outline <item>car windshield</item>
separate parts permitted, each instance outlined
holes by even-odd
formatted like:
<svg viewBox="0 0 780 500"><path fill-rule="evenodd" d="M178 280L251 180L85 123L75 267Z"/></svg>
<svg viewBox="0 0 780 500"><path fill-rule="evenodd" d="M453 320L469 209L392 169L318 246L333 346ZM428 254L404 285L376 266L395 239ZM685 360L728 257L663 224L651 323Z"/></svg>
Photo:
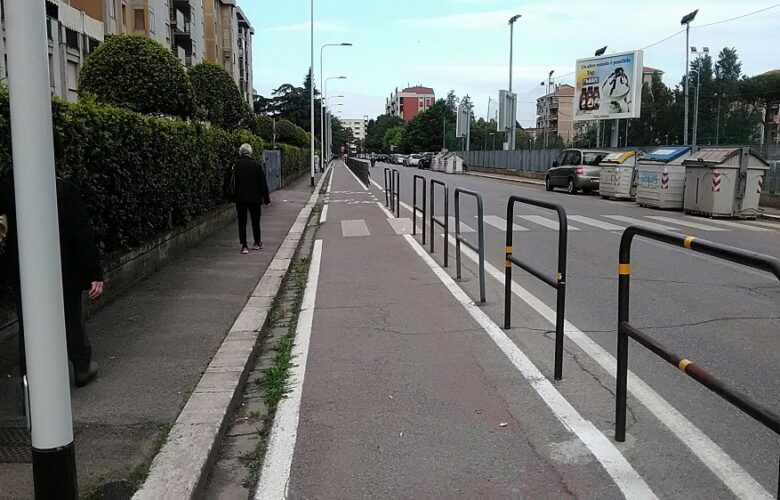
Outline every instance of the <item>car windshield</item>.
<svg viewBox="0 0 780 500"><path fill-rule="evenodd" d="M414 154L410 156L412 157L410 158L417 159L421 158L421 155L418 154Z"/></svg>
<svg viewBox="0 0 780 500"><path fill-rule="evenodd" d="M602 152L585 152L583 155L583 160L582 164L592 166L597 166L601 161L608 153Z"/></svg>

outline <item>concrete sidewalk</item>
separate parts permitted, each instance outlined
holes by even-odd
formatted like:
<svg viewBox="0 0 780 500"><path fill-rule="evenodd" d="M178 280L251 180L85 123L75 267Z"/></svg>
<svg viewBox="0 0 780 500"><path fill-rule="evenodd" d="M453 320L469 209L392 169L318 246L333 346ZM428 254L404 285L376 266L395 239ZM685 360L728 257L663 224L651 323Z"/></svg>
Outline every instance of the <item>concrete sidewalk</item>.
<svg viewBox="0 0 780 500"><path fill-rule="evenodd" d="M299 358L303 368L293 376L295 386L303 385L300 408L279 408L256 498L431 498L474 497L515 498L615 497L620 495L604 470L593 464L550 460L547 450L551 443L567 442L571 437L474 318L407 240L412 221L392 218L378 206L376 194L364 189L342 164L334 170L334 182L329 196L327 220L316 233L322 249L308 354ZM297 388L281 405L293 405ZM295 415L291 421L279 421L281 415Z"/></svg>
<svg viewBox="0 0 780 500"><path fill-rule="evenodd" d="M72 392L78 471L81 494L96 490L118 494L114 498L127 498L143 479L148 466L201 376L272 260L277 250L311 195L309 180L306 176L286 189L272 193L272 205L264 210L262 221L264 250L241 256L235 224L226 227L136 286L128 293L100 311L88 321L87 330L94 349L93 359L99 364L99 375L94 384ZM22 408L15 351L3 354L0 366L0 429L22 425ZM0 498L29 498L32 494L32 471L29 463L0 463Z"/></svg>

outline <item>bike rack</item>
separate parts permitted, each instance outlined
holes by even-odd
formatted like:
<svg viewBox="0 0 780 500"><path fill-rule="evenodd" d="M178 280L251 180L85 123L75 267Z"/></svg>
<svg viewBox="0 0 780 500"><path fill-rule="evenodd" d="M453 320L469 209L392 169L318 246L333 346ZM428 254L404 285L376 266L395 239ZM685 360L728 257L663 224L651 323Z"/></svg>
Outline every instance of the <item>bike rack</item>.
<svg viewBox="0 0 780 500"><path fill-rule="evenodd" d="M615 441L625 442L626 426L627 384L628 364L628 338L632 338L645 347L771 430L780 435L780 416L769 409L758 404L748 396L726 385L713 375L690 360L674 353L629 323L631 252L631 245L636 235L666 244L682 247L686 249L740 265L768 272L780 280L780 260L773 257L670 232L650 229L638 226L630 226L625 231L621 239L619 257L618 328L616 390L616 408ZM780 498L780 479L778 485L778 495Z"/></svg>
<svg viewBox="0 0 780 500"><path fill-rule="evenodd" d="M391 191L392 189L391 198L394 202L395 214L396 218L400 218L400 172L396 169L392 169L392 174ZM391 208L391 212L393 211Z"/></svg>
<svg viewBox="0 0 780 500"><path fill-rule="evenodd" d="M389 207L391 206L390 202L392 194L392 170L388 167L384 167L384 189L386 200L385 206Z"/></svg>
<svg viewBox="0 0 780 500"><path fill-rule="evenodd" d="M412 212L413 218L412 217L413 227L413 235L417 235L417 227L416 223L418 211L421 215L422 225L422 245L424 246L426 242L426 178L415 174L413 177L413 208ZM422 206L418 208L417 201L417 192L418 180L422 182Z"/></svg>
<svg viewBox="0 0 780 500"><path fill-rule="evenodd" d="M504 329L511 329L512 265L516 265L550 286L556 289L557 293L554 380L562 380L563 349L565 314L567 253L568 227L566 210L560 205L518 196L512 196L508 199L506 217L507 226L506 233L504 317ZM513 229L514 207L515 203L521 203L556 211L559 219L558 264L557 276L550 277L513 256Z"/></svg>
<svg viewBox="0 0 780 500"><path fill-rule="evenodd" d="M457 188L454 190L455 206L455 227L456 249L456 260L457 278L461 280L461 243L465 245L472 250L478 253L479 259L479 273L480 303L484 304L486 302L485 285L484 244L483 203L481 195L476 192ZM460 235L460 204L459 202L461 194L475 197L477 202L478 222L478 245L474 245Z"/></svg>
<svg viewBox="0 0 780 500"><path fill-rule="evenodd" d="M444 232L444 262L443 267L448 267L448 252L449 244L448 240L449 232L449 193L448 186L444 183L435 179L431 179L430 184L430 253L434 253L434 235L435 225L442 227ZM442 185L444 198L444 217L442 222L435 218L435 185Z"/></svg>

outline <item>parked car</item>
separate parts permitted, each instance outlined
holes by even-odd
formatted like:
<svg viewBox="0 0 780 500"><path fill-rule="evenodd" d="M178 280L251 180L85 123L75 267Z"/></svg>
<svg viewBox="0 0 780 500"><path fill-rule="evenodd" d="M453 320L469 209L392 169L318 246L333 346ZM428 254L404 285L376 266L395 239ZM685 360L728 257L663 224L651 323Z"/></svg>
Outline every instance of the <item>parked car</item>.
<svg viewBox="0 0 780 500"><path fill-rule="evenodd" d="M431 152L427 152L422 154L420 159L418 163L418 169L430 169L432 165L433 157L434 159L435 154Z"/></svg>
<svg viewBox="0 0 780 500"><path fill-rule="evenodd" d="M422 155L418 154L411 154L406 158L405 165L407 167L417 167L419 164L419 160L421 159Z"/></svg>
<svg viewBox="0 0 780 500"><path fill-rule="evenodd" d="M599 189L600 170L599 163L608 153L608 151L576 149L567 149L562 151L553 163L545 178L545 186L547 191L552 191L556 187L566 187L568 194L575 194L580 190L586 193Z"/></svg>

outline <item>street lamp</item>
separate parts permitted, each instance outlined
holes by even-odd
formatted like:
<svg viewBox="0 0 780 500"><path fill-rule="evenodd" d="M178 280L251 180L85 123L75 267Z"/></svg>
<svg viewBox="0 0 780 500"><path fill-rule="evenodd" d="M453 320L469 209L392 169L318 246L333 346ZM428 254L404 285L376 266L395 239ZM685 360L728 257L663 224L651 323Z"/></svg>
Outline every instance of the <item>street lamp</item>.
<svg viewBox="0 0 780 500"><path fill-rule="evenodd" d="M327 99L327 83L329 80L338 79L347 79L347 77L345 76L338 76L334 77L329 77L324 79L323 84L323 94ZM326 141L330 143L330 140ZM327 145L330 146L330 144ZM328 151L330 150L329 148Z"/></svg>
<svg viewBox="0 0 780 500"><path fill-rule="evenodd" d="M686 59L685 88L684 93L685 97L684 102L685 109L684 116L684 145L688 145L688 134L689 112L689 46L690 46L689 42L690 24L695 18L698 12L698 9L681 18L681 25L686 25L686 46L685 51Z"/></svg>
<svg viewBox="0 0 780 500"><path fill-rule="evenodd" d="M694 146L698 144L697 140L698 138L698 124L699 106L700 84L701 78L700 71L698 70L691 69L690 72L695 72L697 76L697 83L696 94L694 104L694 115L693 132L692 143ZM695 47L691 47L691 53L696 54L698 59L700 53L698 51ZM710 54L709 53L709 47L704 47L702 52L706 55Z"/></svg>
<svg viewBox="0 0 780 500"><path fill-rule="evenodd" d="M325 119L323 111L324 107L324 101L326 97L325 90L323 87L323 92L321 100L321 146L323 149L322 154L323 152L323 168L324 170L325 155L325 151L324 147L325 141L325 136L324 132L325 124ZM321 58L320 56L321 68L320 78L324 83L324 72L323 67L324 49L327 47L347 47L352 46L352 43L344 42L345 43L324 44L321 48Z"/></svg>
<svg viewBox="0 0 780 500"><path fill-rule="evenodd" d="M601 48L596 50L594 54L595 57L598 57L603 55L606 51L608 46L605 46Z"/></svg>
<svg viewBox="0 0 780 500"><path fill-rule="evenodd" d="M546 125L548 125L550 117L550 113L551 99L550 95L552 84L552 75L554 74L554 70L551 70L548 75L548 80L547 95L545 99L547 104L546 109ZM548 131L549 133L548 127L545 127L545 148L549 147L548 146Z"/></svg>
<svg viewBox="0 0 780 500"><path fill-rule="evenodd" d="M315 104L314 79L314 0L310 0L310 81L310 131L311 135L310 140L310 185L314 188L315 164L315 130L314 126L315 114L314 108Z"/></svg>
<svg viewBox="0 0 780 500"><path fill-rule="evenodd" d="M720 109L722 93L717 93L713 94L718 98L717 108L716 131L716 145L719 145L719 141L720 121Z"/></svg>
<svg viewBox="0 0 780 500"><path fill-rule="evenodd" d="M511 107L514 115L516 112L516 99L512 94L513 72L513 41L514 23L522 17L518 14L511 17L508 22L510 29L510 50L509 73L509 95L512 100L513 105ZM510 135L507 141L509 151L510 150L515 150L515 144L516 116L511 116Z"/></svg>

